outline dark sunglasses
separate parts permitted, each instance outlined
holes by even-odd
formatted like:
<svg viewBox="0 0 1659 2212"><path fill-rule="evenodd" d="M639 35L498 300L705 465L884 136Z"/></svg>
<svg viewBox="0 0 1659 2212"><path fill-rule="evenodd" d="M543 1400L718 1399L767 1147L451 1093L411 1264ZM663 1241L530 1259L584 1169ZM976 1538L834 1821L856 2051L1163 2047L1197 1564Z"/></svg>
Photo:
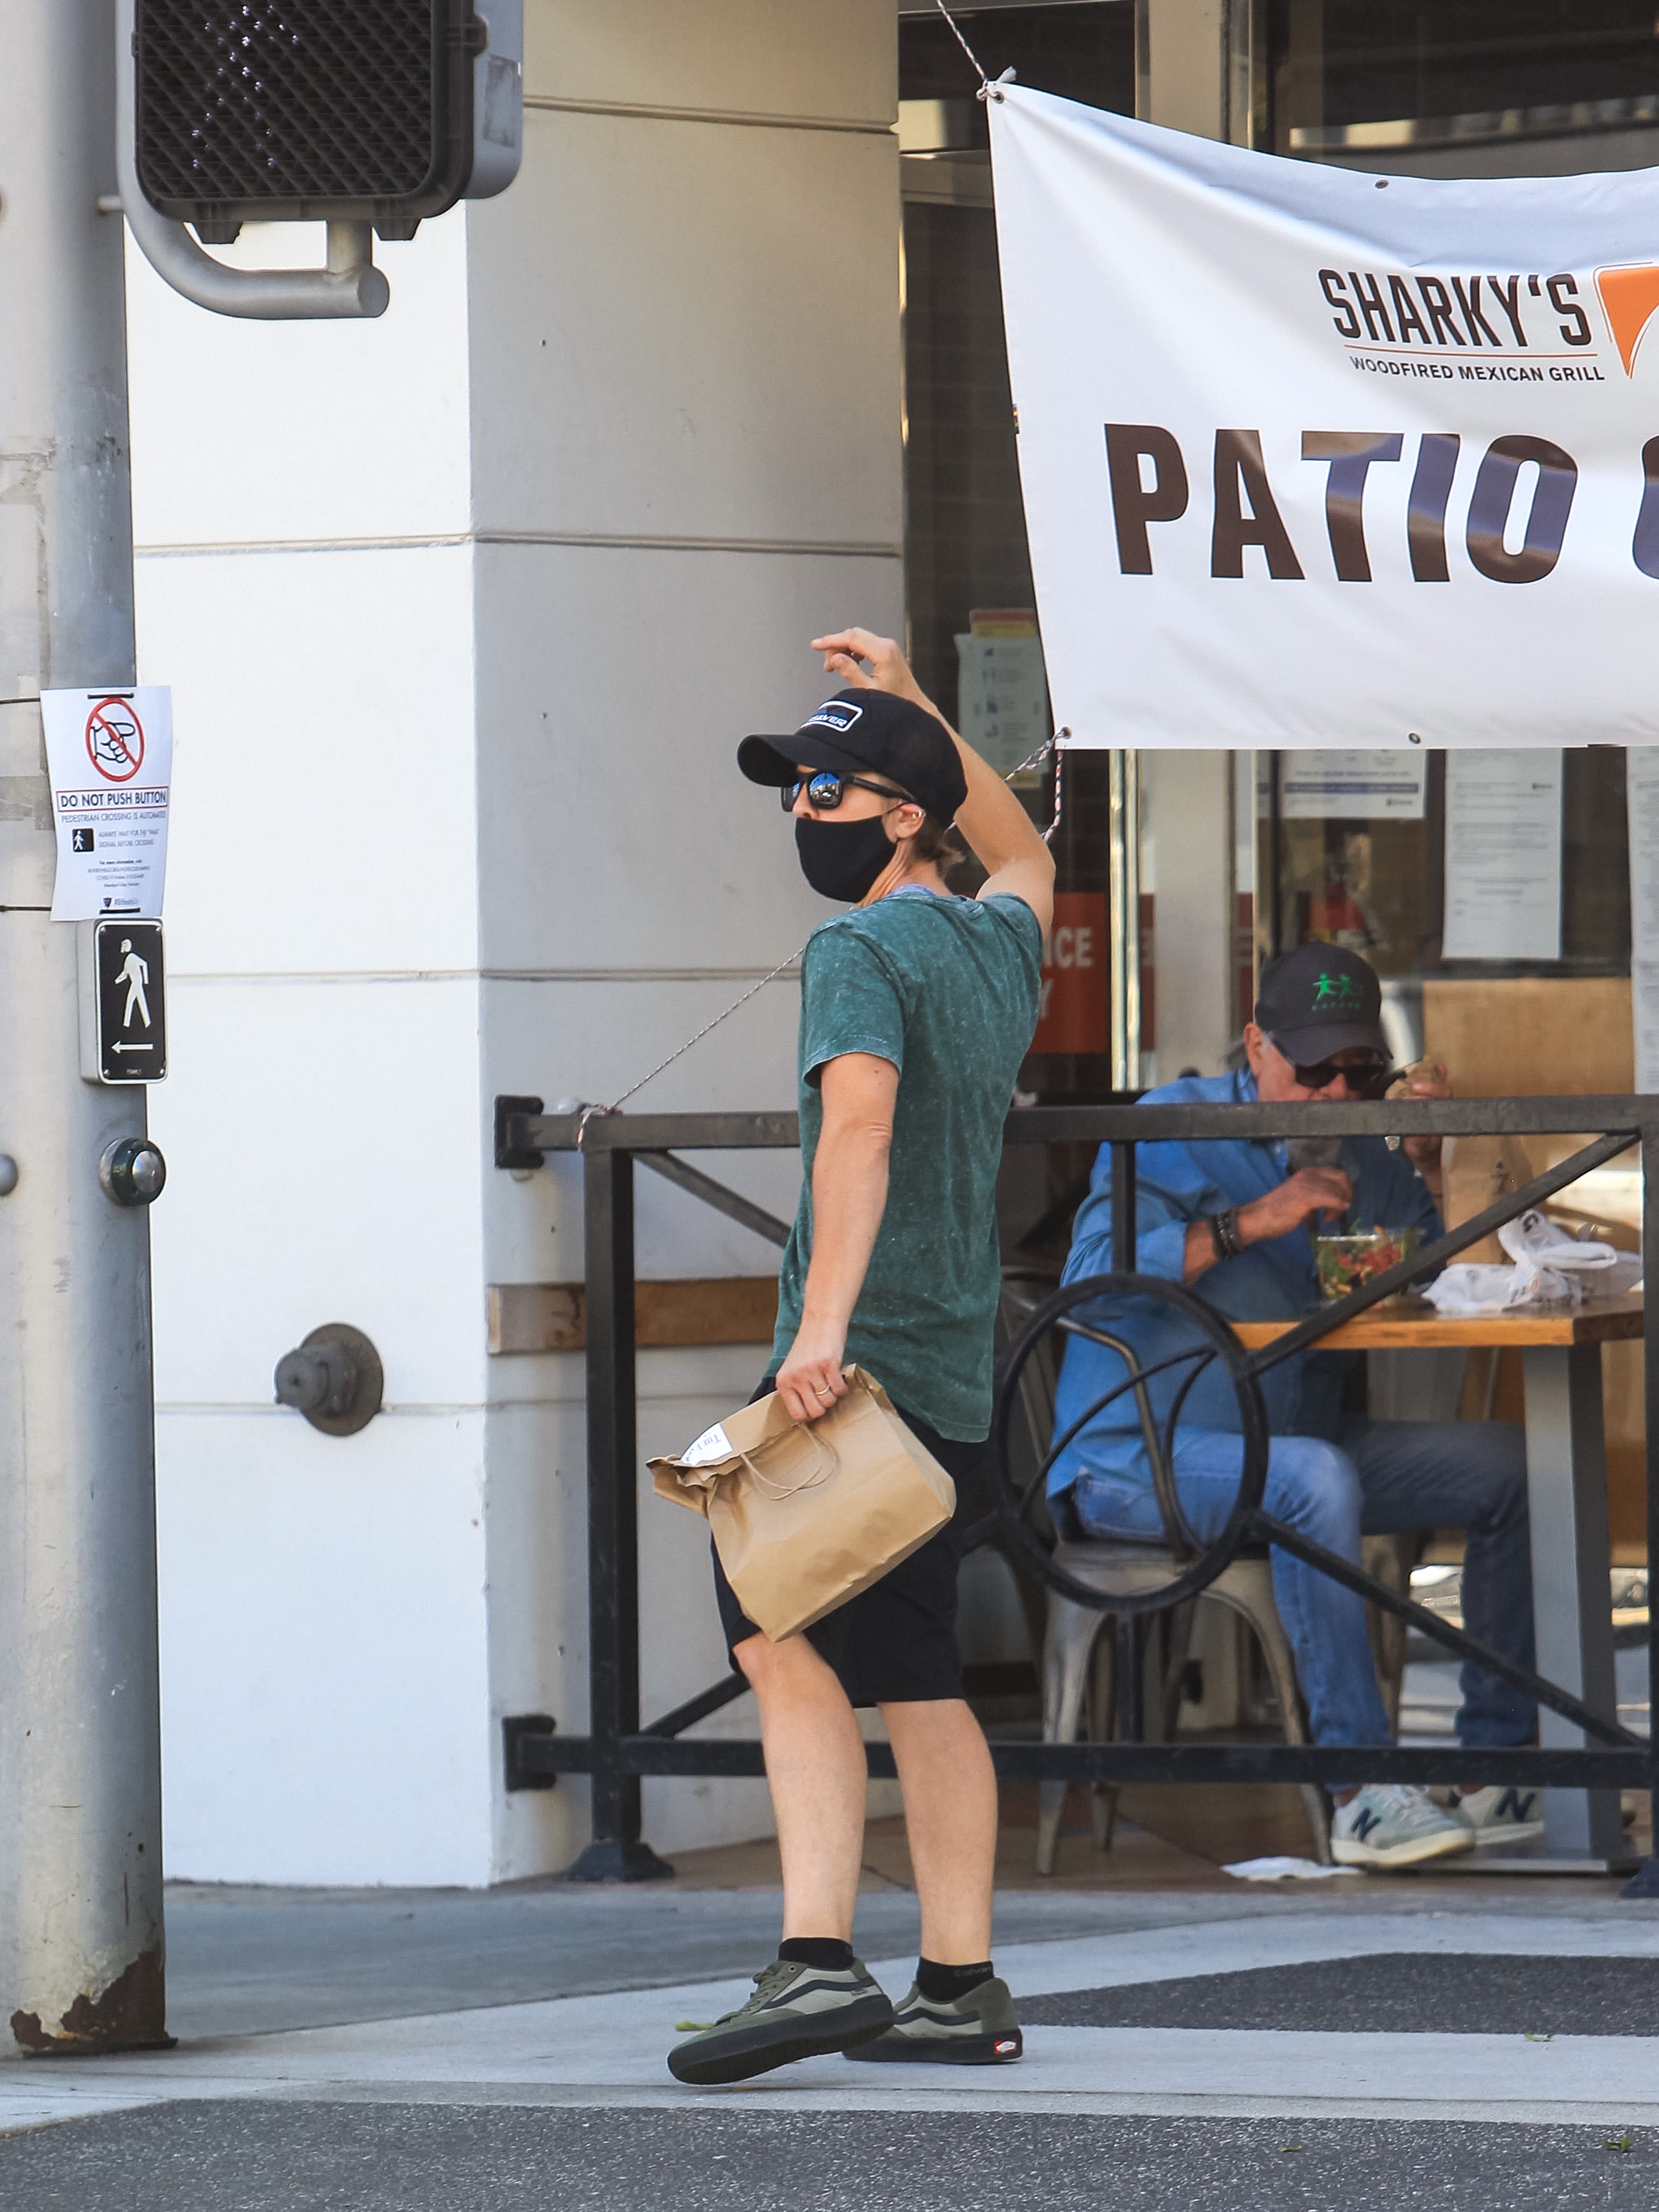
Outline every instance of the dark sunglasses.
<svg viewBox="0 0 1659 2212"><path fill-rule="evenodd" d="M820 811L832 811L840 806L848 787L854 786L902 802L906 795L901 792L857 775L844 775L830 771L819 771L810 777L783 785L780 795L784 812L792 812L804 787L812 805Z"/></svg>
<svg viewBox="0 0 1659 2212"><path fill-rule="evenodd" d="M1385 1055L1368 1054L1358 1060L1333 1057L1310 1065L1291 1062L1296 1081L1301 1088L1317 1091L1326 1088L1342 1075L1358 1099L1374 1100L1382 1098L1395 1074L1391 1060Z"/></svg>

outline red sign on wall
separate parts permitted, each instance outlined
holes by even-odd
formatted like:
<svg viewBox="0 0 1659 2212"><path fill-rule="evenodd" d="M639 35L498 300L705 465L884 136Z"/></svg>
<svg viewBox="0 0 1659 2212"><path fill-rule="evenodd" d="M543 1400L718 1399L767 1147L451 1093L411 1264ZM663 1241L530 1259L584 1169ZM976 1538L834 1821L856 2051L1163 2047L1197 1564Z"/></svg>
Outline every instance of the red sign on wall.
<svg viewBox="0 0 1659 2212"><path fill-rule="evenodd" d="M1047 959L1042 969L1040 1018L1031 1048L1034 1053L1103 1054L1109 1049L1107 996L1109 953L1106 895L1099 892L1060 892L1055 896L1054 924Z"/></svg>

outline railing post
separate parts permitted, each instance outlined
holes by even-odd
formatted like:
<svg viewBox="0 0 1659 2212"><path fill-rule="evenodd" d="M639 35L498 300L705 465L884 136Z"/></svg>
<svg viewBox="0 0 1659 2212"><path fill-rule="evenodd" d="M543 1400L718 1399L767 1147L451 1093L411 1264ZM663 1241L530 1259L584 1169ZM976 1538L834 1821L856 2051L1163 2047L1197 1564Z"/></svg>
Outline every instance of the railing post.
<svg viewBox="0 0 1659 2212"><path fill-rule="evenodd" d="M673 1871L641 1838L641 1780L619 1771L615 1753L620 1738L638 1733L640 1724L636 1398L635 1317L634 1159L625 1150L598 1146L584 1152L590 1731L598 1753L592 1778L592 1840L566 1873L573 1881L633 1881L667 1876Z"/></svg>
<svg viewBox="0 0 1659 2212"><path fill-rule="evenodd" d="M1659 1612L1656 1612L1652 1583L1659 1561L1659 1356L1652 1348L1651 1338L1644 1334L1647 1557L1648 1560L1650 1743L1649 1789L1652 1828L1649 1857L1620 1893L1626 1898L1659 1898L1659 1740L1652 1732L1659 1709ZM1643 1176L1643 1279L1645 1285L1650 1270L1659 1264L1659 1121L1653 1117L1659 1101L1644 1098L1640 1154Z"/></svg>
<svg viewBox="0 0 1659 2212"><path fill-rule="evenodd" d="M1111 1162L1112 1231L1112 1272L1127 1274L1136 1272L1136 1148L1133 1143L1113 1141Z"/></svg>

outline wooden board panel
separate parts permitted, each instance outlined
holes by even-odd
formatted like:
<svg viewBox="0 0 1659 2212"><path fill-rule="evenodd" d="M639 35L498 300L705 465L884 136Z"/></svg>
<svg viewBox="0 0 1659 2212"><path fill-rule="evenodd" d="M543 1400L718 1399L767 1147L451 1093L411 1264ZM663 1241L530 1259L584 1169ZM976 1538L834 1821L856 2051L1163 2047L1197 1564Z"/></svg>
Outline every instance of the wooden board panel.
<svg viewBox="0 0 1659 2212"><path fill-rule="evenodd" d="M1451 979L1429 977L1423 985L1425 1051L1447 1066L1458 1097L1627 1094L1635 1088L1630 981L1616 977Z"/></svg>
<svg viewBox="0 0 1659 2212"><path fill-rule="evenodd" d="M635 1337L641 1348L729 1344L770 1344L778 1307L775 1277L641 1281L635 1286ZM579 1283L489 1285L487 1291L488 1351L494 1356L582 1350L586 1343L585 1286Z"/></svg>
<svg viewBox="0 0 1659 2212"><path fill-rule="evenodd" d="M1644 1300L1633 1293L1622 1298L1596 1301L1573 1310L1538 1310L1463 1319L1374 1310L1320 1340L1317 1349L1424 1348L1566 1345L1638 1339L1643 1335ZM1261 1348L1273 1343L1298 1324L1296 1319L1232 1322L1235 1332L1247 1348Z"/></svg>

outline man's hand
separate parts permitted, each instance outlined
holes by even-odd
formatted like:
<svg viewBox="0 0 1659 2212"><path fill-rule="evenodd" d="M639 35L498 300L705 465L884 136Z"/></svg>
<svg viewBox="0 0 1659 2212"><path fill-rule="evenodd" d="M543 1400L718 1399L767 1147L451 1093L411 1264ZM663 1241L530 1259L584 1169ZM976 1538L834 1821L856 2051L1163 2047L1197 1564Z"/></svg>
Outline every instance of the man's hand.
<svg viewBox="0 0 1659 2212"><path fill-rule="evenodd" d="M1273 1190L1237 1209L1237 1219L1239 1238L1245 1247L1286 1235L1303 1223L1327 1212L1345 1212L1352 1200L1352 1187L1349 1175L1335 1168L1311 1168L1297 1170ZM1182 1281L1189 1285L1216 1264L1215 1244L1206 1220L1189 1223L1184 1242Z"/></svg>
<svg viewBox="0 0 1659 2212"><path fill-rule="evenodd" d="M1312 1217L1328 1212L1344 1213L1352 1200L1352 1183L1347 1173L1335 1168L1312 1168L1297 1170L1274 1189L1238 1210L1239 1228L1246 1243L1265 1241L1285 1235Z"/></svg>
<svg viewBox="0 0 1659 2212"><path fill-rule="evenodd" d="M1446 1066L1437 1060L1424 1060L1405 1071L1402 1079L1389 1087L1389 1097L1450 1098L1454 1094ZM1404 1139L1402 1150L1421 1172L1437 1168L1442 1154L1443 1139L1437 1135Z"/></svg>
<svg viewBox="0 0 1659 2212"><path fill-rule="evenodd" d="M823 653L825 672L838 677L846 688L877 688L908 699L936 714L939 710L921 690L897 642L855 626L812 640L811 649Z"/></svg>
<svg viewBox="0 0 1659 2212"><path fill-rule="evenodd" d="M830 1322L815 1322L804 1318L789 1352L774 1380L775 1389L796 1422L811 1422L828 1412L848 1389L842 1370L846 1329Z"/></svg>

